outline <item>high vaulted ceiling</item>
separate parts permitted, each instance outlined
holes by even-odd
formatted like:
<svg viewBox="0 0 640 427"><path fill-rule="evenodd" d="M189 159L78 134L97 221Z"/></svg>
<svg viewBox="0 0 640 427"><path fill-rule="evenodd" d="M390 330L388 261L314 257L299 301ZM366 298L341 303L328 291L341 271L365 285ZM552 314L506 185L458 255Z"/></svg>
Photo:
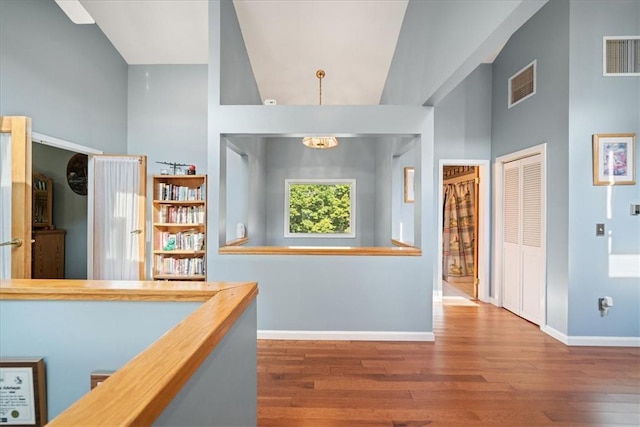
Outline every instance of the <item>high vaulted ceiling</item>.
<svg viewBox="0 0 640 427"><path fill-rule="evenodd" d="M316 70L323 69L326 73L323 83L322 103L337 105L367 105L379 103L402 23L408 0L233 0L252 67L262 99L275 99L279 105L314 105L319 103L319 88ZM206 64L208 57L208 1L202 0L79 0L128 64Z"/></svg>

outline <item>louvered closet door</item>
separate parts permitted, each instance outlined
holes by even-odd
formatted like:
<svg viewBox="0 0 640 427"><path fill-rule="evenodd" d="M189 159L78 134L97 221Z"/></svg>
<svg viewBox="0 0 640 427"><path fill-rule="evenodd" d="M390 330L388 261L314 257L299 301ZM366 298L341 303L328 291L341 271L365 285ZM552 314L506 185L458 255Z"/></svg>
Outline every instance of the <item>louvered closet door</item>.
<svg viewBox="0 0 640 427"><path fill-rule="evenodd" d="M521 296L520 287L520 243L521 229L520 225L521 211L520 206L521 170L519 161L504 164L503 211L503 264L504 268L503 273L503 306L514 313L519 314Z"/></svg>
<svg viewBox="0 0 640 427"><path fill-rule="evenodd" d="M504 292L503 306L518 315L536 324L540 324L542 320L542 304L544 280L543 273L542 231L543 227L542 208L543 195L542 156L537 155L505 164L504 168L503 235L503 288Z"/></svg>
<svg viewBox="0 0 640 427"><path fill-rule="evenodd" d="M540 325L542 318L541 313L544 279L542 275L542 237L541 233L542 227L542 171L541 156L538 155L521 160L522 170L522 235L521 248L522 280L522 303L520 315L530 321Z"/></svg>

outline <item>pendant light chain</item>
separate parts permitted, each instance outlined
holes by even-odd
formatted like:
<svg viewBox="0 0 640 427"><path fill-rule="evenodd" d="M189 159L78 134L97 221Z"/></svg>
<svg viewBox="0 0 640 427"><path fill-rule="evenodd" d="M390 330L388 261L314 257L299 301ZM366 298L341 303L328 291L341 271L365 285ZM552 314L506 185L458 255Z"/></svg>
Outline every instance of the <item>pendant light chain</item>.
<svg viewBox="0 0 640 427"><path fill-rule="evenodd" d="M319 105L322 105L322 80L325 76L325 74L324 70L317 70L316 75L316 76L319 80Z"/></svg>

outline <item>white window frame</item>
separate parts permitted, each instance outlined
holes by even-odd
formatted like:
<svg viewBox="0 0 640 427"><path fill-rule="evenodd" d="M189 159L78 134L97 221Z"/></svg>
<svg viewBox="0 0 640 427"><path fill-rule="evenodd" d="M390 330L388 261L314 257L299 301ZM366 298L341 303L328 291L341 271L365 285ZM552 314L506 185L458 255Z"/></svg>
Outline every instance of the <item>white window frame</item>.
<svg viewBox="0 0 640 427"><path fill-rule="evenodd" d="M285 179L284 216L284 238L356 238L356 179ZM350 188L351 207L350 212L350 233L291 233L289 228L290 186L293 184L322 184L331 185L348 184Z"/></svg>

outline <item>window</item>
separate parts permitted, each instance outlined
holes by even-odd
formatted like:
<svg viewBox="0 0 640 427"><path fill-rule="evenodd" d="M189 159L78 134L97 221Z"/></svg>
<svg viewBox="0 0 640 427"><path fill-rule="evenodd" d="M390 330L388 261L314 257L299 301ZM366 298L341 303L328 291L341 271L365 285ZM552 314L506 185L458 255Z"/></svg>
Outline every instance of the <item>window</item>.
<svg viewBox="0 0 640 427"><path fill-rule="evenodd" d="M356 183L354 179L316 180L286 179L285 184L285 237L355 237L355 215Z"/></svg>

